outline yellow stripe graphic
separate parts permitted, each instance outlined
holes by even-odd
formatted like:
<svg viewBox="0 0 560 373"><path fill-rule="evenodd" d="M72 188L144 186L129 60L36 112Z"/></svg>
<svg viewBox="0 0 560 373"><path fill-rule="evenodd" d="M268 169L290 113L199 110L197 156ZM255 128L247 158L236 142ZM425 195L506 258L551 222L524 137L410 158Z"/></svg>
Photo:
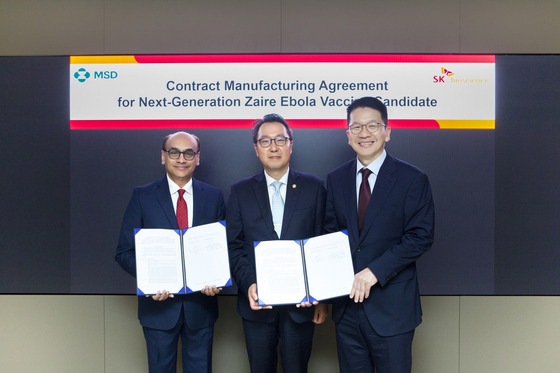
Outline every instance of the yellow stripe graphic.
<svg viewBox="0 0 560 373"><path fill-rule="evenodd" d="M495 120L437 120L437 121L442 129L495 129Z"/></svg>
<svg viewBox="0 0 560 373"><path fill-rule="evenodd" d="M134 56L128 55L130 56L70 56L70 64L124 64L137 63Z"/></svg>

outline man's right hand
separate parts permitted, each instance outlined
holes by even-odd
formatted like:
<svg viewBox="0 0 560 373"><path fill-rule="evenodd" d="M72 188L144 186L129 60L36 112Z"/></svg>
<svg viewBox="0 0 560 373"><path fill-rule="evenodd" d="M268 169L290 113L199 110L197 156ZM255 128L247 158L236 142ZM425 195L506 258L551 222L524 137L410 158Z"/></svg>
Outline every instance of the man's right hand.
<svg viewBox="0 0 560 373"><path fill-rule="evenodd" d="M272 306L259 306L258 301L257 288L256 283L253 283L249 288L248 293L248 297L251 309L255 310L268 309L272 309Z"/></svg>
<svg viewBox="0 0 560 373"><path fill-rule="evenodd" d="M170 294L168 291L164 290L163 291L159 291L154 295L151 296L153 300L158 301L164 301L169 298L174 298L174 294ZM146 297L150 297L150 295L146 295Z"/></svg>

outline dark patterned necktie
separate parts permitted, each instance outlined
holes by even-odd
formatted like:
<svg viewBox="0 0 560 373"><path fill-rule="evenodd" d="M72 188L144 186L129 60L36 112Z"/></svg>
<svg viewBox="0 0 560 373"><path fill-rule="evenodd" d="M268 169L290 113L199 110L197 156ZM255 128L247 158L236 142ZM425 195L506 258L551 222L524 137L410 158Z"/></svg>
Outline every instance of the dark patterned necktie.
<svg viewBox="0 0 560 373"><path fill-rule="evenodd" d="M360 186L359 192L358 207L358 214L359 232L361 233L364 224L367 207L369 203L371 195L371 191L369 183L368 178L372 171L367 168L363 168L359 171L362 173L362 182Z"/></svg>

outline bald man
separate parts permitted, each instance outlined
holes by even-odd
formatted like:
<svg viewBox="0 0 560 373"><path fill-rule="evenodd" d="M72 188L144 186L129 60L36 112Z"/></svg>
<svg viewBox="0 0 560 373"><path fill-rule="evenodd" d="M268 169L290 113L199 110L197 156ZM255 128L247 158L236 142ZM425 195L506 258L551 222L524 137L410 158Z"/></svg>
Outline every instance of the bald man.
<svg viewBox="0 0 560 373"><path fill-rule="evenodd" d="M136 277L134 228L154 228L177 229L216 222L225 219L225 208L223 194L221 190L193 178L193 174L200 161L200 140L194 135L184 132L179 132L163 137L161 153L161 161L166 173L162 178L144 186L136 187L124 215L116 256L116 260L123 269ZM170 294L166 289L162 289L153 296L138 296L138 317L142 326L147 345L149 369L150 373L176 372L178 341L181 337L183 372L211 372L212 348L214 324L218 316L218 305L215 295L221 290L210 284L200 292L183 295ZM186 213L183 206L180 214L185 216L178 221L176 213L178 204L184 206L186 201Z"/></svg>

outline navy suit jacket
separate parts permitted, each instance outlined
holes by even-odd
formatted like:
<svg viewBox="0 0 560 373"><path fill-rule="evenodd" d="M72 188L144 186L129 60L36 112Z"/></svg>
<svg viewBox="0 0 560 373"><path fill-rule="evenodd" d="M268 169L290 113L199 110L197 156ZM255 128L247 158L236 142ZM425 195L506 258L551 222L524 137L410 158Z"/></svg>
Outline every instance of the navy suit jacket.
<svg viewBox="0 0 560 373"><path fill-rule="evenodd" d="M327 180L327 203L325 219L325 231L332 232L347 229L350 243L355 273L360 272L368 266L378 279L378 283L372 287L369 298L365 299L363 305L369 321L378 334L385 336L393 336L413 330L421 321L421 310L416 268L416 260L432 246L434 233L434 207L430 185L425 172L388 154L380 169L367 210L363 229L360 235L358 228L356 185L356 159L347 162L329 174ZM333 304L333 320L337 323L342 317L346 304L347 298L337 298Z"/></svg>
<svg viewBox="0 0 560 373"><path fill-rule="evenodd" d="M124 215L116 256L116 260L124 270L134 276L136 276L134 228L152 228L179 229L169 190L167 175L160 179L144 186L136 187ZM183 295L176 295L163 301L155 301L150 297L138 296L138 317L142 325L153 329L168 330L175 326L183 309L186 322L190 329L199 329L213 325L218 316L217 298L198 293ZM193 178L193 226L216 222L225 219L225 209L223 192L219 189L199 181Z"/></svg>
<svg viewBox="0 0 560 373"><path fill-rule="evenodd" d="M247 296L249 287L256 282L254 248L254 241L260 241L281 239L286 240L295 240L313 237L322 234L322 224L325 208L325 189L322 180L312 175L299 172L290 169L288 179L281 235L279 238L274 229L268 194L268 186L263 172L239 181L232 186L228 203L226 223L231 267L233 276L239 289L237 311L245 319L253 321L268 322L272 321L281 307L287 309L293 320L300 323L311 320L314 312L313 307L305 308L298 308L294 305L288 306L277 306L270 310L253 311L250 307Z"/></svg>

